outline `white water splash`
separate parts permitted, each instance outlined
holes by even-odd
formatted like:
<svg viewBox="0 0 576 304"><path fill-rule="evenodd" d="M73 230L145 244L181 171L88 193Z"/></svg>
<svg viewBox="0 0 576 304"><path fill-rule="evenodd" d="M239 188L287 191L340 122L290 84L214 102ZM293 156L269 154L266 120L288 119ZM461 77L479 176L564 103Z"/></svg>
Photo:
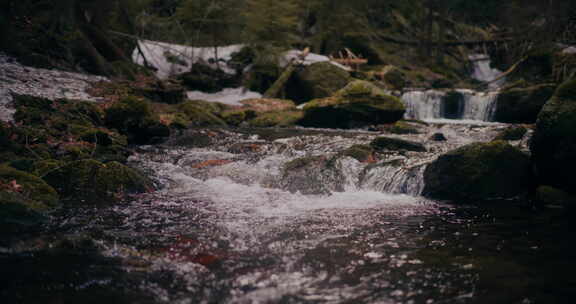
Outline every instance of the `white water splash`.
<svg viewBox="0 0 576 304"><path fill-rule="evenodd" d="M401 97L407 109L405 114L405 118L410 119L417 119L427 121L439 122L443 120L450 122L445 116L445 98L449 92L434 90L428 90L422 91L417 90L405 92ZM462 98L462 110L459 117L455 121L463 120L468 123L470 122L487 121L491 121L494 111L497 92L480 92L464 89L457 89L451 92L461 94Z"/></svg>
<svg viewBox="0 0 576 304"><path fill-rule="evenodd" d="M502 86L505 81L505 78L496 79L503 73L499 70L491 67L491 62L489 56L484 54L473 54L468 56L473 65L473 69L472 78L473 78L482 82L489 83L489 88L496 89Z"/></svg>

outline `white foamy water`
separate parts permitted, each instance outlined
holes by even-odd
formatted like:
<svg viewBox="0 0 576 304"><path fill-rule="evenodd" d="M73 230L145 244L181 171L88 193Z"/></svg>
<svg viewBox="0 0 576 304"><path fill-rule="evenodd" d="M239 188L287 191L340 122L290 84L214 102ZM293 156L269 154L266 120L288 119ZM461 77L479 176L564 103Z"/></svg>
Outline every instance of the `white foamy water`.
<svg viewBox="0 0 576 304"><path fill-rule="evenodd" d="M221 91L214 93L207 93L199 91L186 91L187 98L193 100L202 100L212 102L218 102L230 105L243 106L239 101L252 98L261 98L262 96L260 93L248 90L242 87L237 88L226 88Z"/></svg>
<svg viewBox="0 0 576 304"><path fill-rule="evenodd" d="M405 118L410 119L417 119L432 122L450 122L451 120L457 123L469 123L486 122L492 119L495 108L495 103L498 92L480 92L464 89L457 89L452 91L425 90L423 91L417 90L405 92L401 97L407 109L405 114ZM446 99L449 94L457 94L462 97L458 102L458 109L457 118L448 120L446 111L447 111Z"/></svg>
<svg viewBox="0 0 576 304"><path fill-rule="evenodd" d="M473 78L482 82L489 83L489 88L496 89L502 86L505 81L505 77L496 80L502 73L502 71L491 67L491 61L489 56L484 54L473 54L469 56L469 58L473 65L473 69L472 78Z"/></svg>

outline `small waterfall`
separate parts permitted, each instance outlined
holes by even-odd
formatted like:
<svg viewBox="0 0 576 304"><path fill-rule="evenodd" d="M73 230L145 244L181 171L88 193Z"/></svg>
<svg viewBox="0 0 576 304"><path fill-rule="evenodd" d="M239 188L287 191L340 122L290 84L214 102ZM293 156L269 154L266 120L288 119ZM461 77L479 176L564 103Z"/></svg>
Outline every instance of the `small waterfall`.
<svg viewBox="0 0 576 304"><path fill-rule="evenodd" d="M415 91L409 91L404 93L401 97L407 109L405 114L405 118L410 119L429 120L448 119L470 120L477 121L491 121L497 95L497 92L480 92L464 89L456 89L456 90L445 92L435 90Z"/></svg>
<svg viewBox="0 0 576 304"><path fill-rule="evenodd" d="M367 168L360 179L361 189L397 194L405 194L413 196L417 196L420 195L424 187L424 181L423 174L426 167L425 165L410 167L406 167L398 162L391 162L382 164L371 168Z"/></svg>
<svg viewBox="0 0 576 304"><path fill-rule="evenodd" d="M490 58L488 55L482 54L473 54L469 56L469 58L473 65L473 69L472 78L482 82L489 83L489 89L497 89L504 83L505 79L503 78L496 80L502 73L500 70L492 68Z"/></svg>

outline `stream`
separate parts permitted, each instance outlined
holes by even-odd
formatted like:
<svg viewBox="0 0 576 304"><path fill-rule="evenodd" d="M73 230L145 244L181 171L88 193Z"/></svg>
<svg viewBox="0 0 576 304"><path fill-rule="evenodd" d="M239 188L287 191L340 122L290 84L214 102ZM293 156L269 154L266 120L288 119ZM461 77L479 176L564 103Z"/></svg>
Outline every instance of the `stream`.
<svg viewBox="0 0 576 304"><path fill-rule="evenodd" d="M419 134L397 135L365 130L283 129L189 129L160 146L138 146L129 164L151 176L160 190L136 196L123 204L94 207L80 204L56 210L40 234L20 235L0 242L0 303L172 303L185 304L208 303L371 303L377 304L488 303L573 303L576 293L576 253L572 242L574 227L562 219L562 210L551 208L537 210L515 205L477 207L432 201L420 196L424 183L422 175L426 166L440 155L469 143L489 141L508 125L490 122L496 92L452 91L405 91L401 97L407 107L406 119L419 119ZM394 151L383 153L370 162L361 162L340 152L353 145L365 144L382 135L423 143L427 152ZM42 90L51 75L37 81L11 80L0 93L2 108L9 103L9 92L35 92L67 97L68 92ZM25 69L6 61L6 73L31 76L36 70ZM481 80L495 79L485 60L476 62L485 71L474 74ZM74 86L83 87L89 80L60 74L74 80ZM529 134L523 140L510 143L527 151ZM432 141L431 136L442 133L447 141Z"/></svg>
<svg viewBox="0 0 576 304"><path fill-rule="evenodd" d="M309 129L220 130L206 129L191 130L161 146L142 146L131 159L131 164L151 174L162 190L139 196L129 203L100 208L82 206L58 210L44 235L9 248L0 248L0 266L3 271L0 296L10 303L251 303L571 303L576 290L574 251L568 241L571 230L554 220L561 212L535 212L518 207L483 209L466 206L452 206L420 197L422 168L437 155L472 141L488 141L504 125L479 123L475 124L428 124L420 133L400 136L425 143L429 152L390 152L371 165L337 153L350 145L366 143L380 134L376 132ZM331 159L330 165L297 174L305 182L295 182L283 169L292 159L317 156ZM425 141L433 132L442 132L448 140L444 142ZM305 189L322 189L319 193L302 194Z"/></svg>

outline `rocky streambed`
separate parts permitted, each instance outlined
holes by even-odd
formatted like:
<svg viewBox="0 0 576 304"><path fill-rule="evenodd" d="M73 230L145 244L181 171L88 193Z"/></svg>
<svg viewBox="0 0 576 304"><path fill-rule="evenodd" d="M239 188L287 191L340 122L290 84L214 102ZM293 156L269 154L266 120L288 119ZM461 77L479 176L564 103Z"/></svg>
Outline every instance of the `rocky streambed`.
<svg viewBox="0 0 576 304"><path fill-rule="evenodd" d="M18 78L2 89L14 93L30 84L25 93L47 98L14 95L15 123L1 123L0 136L2 165L0 169L3 229L0 244L0 297L9 303L63 302L170 303L569 303L574 297L574 252L568 240L572 229L559 202L544 206L535 202L528 153L531 128L495 123L444 120L435 122L405 121L357 130L340 130L313 128L258 128L249 122L240 123L248 115L262 115L253 109L232 109L188 101L170 108L129 96L111 104L52 99L82 97L88 78L60 73L81 92L66 96L61 89L40 90L51 72L39 76L20 70ZM339 98L367 96L346 90L316 103L331 105ZM176 128L200 118L211 122L211 127ZM380 92L369 86L371 96L385 99ZM113 94L127 87L107 87ZM235 121L236 128L223 127Z"/></svg>

